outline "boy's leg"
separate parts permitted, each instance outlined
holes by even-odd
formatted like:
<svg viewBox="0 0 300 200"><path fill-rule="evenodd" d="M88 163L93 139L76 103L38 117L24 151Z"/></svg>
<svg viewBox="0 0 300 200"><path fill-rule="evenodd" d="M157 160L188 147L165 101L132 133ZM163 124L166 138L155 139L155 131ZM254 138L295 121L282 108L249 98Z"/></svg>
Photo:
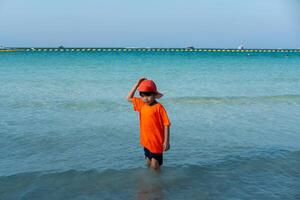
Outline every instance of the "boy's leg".
<svg viewBox="0 0 300 200"><path fill-rule="evenodd" d="M145 159L145 163L147 167L150 167L151 163L151 158L149 150L146 148L144 148L144 151L145 155L144 153Z"/></svg>
<svg viewBox="0 0 300 200"><path fill-rule="evenodd" d="M152 158L150 162L150 167L155 170L158 171L160 170L160 166L159 161L154 158Z"/></svg>
<svg viewBox="0 0 300 200"><path fill-rule="evenodd" d="M145 163L147 167L150 167L151 163L151 160L147 157L145 155Z"/></svg>
<svg viewBox="0 0 300 200"><path fill-rule="evenodd" d="M163 161L163 155L161 154L156 154L151 152L146 148L144 148L145 156L146 163L148 167L150 167L155 170L159 170L160 169L160 165L162 165Z"/></svg>

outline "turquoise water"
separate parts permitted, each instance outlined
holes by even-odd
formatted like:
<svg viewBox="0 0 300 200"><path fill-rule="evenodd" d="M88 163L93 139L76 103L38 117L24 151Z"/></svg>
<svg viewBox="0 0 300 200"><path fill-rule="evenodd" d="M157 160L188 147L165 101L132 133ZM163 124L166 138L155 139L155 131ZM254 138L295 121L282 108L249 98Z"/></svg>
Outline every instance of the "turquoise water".
<svg viewBox="0 0 300 200"><path fill-rule="evenodd" d="M299 199L300 176L300 53L294 53L215 53L185 52L18 52L16 53L0 53L0 199L173 199ZM156 174L145 168L143 160L143 152L139 145L138 115L124 98L137 79L143 75L156 81L159 89L165 95L160 101L166 108L172 123L171 130L171 150L166 153L162 173Z"/></svg>

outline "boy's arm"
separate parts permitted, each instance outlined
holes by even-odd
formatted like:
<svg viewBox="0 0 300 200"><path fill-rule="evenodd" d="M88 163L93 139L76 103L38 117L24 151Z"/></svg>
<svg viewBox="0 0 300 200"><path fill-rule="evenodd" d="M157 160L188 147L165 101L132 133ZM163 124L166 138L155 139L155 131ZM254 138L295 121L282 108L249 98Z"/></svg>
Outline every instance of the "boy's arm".
<svg viewBox="0 0 300 200"><path fill-rule="evenodd" d="M164 140L163 149L164 151L168 151L170 148L170 126L168 125L169 126L164 126Z"/></svg>
<svg viewBox="0 0 300 200"><path fill-rule="evenodd" d="M145 80L147 79L143 77L139 79L136 83L135 85L134 83L134 85L128 94L126 98L128 100L126 101L132 102L132 98L134 97L135 92L137 89L140 83L144 80Z"/></svg>

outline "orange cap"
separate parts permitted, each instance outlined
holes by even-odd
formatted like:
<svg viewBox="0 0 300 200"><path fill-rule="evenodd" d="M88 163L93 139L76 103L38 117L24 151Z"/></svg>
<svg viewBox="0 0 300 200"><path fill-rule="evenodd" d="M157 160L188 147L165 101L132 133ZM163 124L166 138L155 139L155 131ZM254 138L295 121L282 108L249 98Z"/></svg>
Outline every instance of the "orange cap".
<svg viewBox="0 0 300 200"><path fill-rule="evenodd" d="M141 82L138 88L139 91L142 92L153 92L157 94L157 98L159 98L163 96L164 95L157 91L156 83L155 85L154 81L150 80L145 80Z"/></svg>

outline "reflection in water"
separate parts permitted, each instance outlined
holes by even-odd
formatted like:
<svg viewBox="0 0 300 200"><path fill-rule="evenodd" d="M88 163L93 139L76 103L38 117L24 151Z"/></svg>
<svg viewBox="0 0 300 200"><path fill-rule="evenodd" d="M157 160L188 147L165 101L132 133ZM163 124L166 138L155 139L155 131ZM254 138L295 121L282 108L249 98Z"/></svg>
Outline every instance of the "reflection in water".
<svg viewBox="0 0 300 200"><path fill-rule="evenodd" d="M140 178L138 180L138 189L136 197L136 200L160 200L164 199L163 184L161 177L162 174L153 170L149 169L147 169L140 174Z"/></svg>

